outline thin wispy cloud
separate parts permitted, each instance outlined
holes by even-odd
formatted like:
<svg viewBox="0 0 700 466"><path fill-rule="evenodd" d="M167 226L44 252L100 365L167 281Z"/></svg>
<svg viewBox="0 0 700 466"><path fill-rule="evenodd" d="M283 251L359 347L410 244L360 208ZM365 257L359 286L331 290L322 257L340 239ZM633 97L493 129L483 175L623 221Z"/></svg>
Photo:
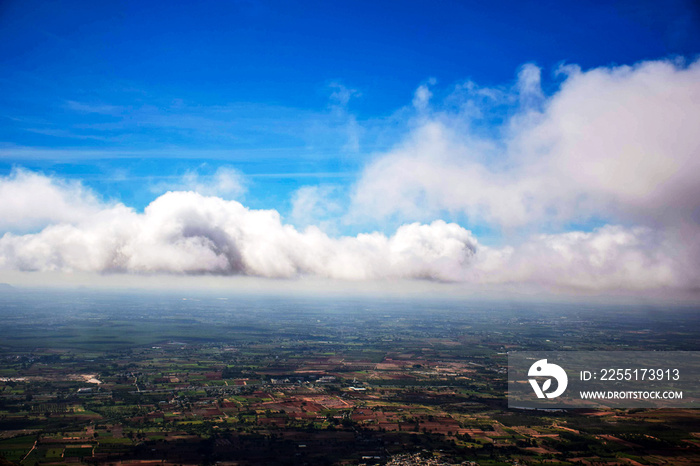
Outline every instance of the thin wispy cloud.
<svg viewBox="0 0 700 466"><path fill-rule="evenodd" d="M220 166L210 173L206 173L207 166L203 165L195 169L190 169L180 176L171 176L164 180L158 181L152 184L150 188L153 193L160 194L169 191L192 191L207 196L216 196L227 199L241 199L247 190L247 186L249 182L246 176L237 169L227 166Z"/></svg>

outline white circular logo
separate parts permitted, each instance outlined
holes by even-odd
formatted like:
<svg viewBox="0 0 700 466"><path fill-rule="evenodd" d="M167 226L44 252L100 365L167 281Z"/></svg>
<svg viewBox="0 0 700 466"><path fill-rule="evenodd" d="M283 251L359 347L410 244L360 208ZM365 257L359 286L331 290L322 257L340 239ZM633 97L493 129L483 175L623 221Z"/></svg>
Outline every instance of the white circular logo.
<svg viewBox="0 0 700 466"><path fill-rule="evenodd" d="M566 373L559 365L548 363L546 358L533 363L528 372L528 376L533 377L549 377L543 383L541 388L536 379L529 379L529 382L538 398L555 398L561 395L565 390L568 384L568 378ZM557 381L556 389L551 392L547 391L551 388L552 377Z"/></svg>

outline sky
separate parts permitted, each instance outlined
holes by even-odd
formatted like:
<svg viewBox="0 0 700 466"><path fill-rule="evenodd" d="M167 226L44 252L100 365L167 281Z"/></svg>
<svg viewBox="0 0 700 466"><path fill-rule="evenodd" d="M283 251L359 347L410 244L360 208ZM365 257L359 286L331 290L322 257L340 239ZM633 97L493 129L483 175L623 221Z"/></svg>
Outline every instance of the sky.
<svg viewBox="0 0 700 466"><path fill-rule="evenodd" d="M0 1L0 281L21 286L49 284L99 286L209 286L236 289L371 289L496 294L617 295L699 299L700 291L700 7L693 1L531 2L257 2L253 1L153 2L19 1Z"/></svg>

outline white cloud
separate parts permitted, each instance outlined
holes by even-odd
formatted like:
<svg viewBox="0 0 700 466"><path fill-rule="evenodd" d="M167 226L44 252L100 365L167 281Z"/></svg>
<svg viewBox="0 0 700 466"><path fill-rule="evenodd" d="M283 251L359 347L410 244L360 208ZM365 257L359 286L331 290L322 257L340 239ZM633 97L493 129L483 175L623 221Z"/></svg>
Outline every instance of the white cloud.
<svg viewBox="0 0 700 466"><path fill-rule="evenodd" d="M390 237L379 233L363 234L353 237L332 238L313 226L303 231L282 223L279 214L272 210L251 210L236 202L189 192L168 192L154 201L140 214L122 205L107 207L74 223L60 223L48 226L39 233L22 235L6 234L0 239L0 267L14 270L158 273L213 274L235 274L279 278L290 278L308 275L341 279L426 278L441 280L453 280L456 274L474 255L476 242L469 232L458 225L437 221L427 225L412 224L402 226Z"/></svg>
<svg viewBox="0 0 700 466"><path fill-rule="evenodd" d="M534 108L543 102L544 96L541 86L541 72L540 68L533 64L527 64L522 66L518 74L518 79L516 85L520 102L523 108Z"/></svg>
<svg viewBox="0 0 700 466"><path fill-rule="evenodd" d="M205 195L210 195L229 196L235 198L242 196L247 191L245 176L237 170L226 167L219 167L213 175L212 186L211 192L204 189L200 189L196 191Z"/></svg>
<svg viewBox="0 0 700 466"><path fill-rule="evenodd" d="M360 151L360 141L362 133L362 127L358 122L356 117L348 111L348 105L351 99L359 97L363 95L356 89L349 88L339 83L333 82L329 86L332 91L329 98L329 105L331 112L332 119L338 124L338 128L344 133L347 139L342 149L347 152L356 153Z"/></svg>
<svg viewBox="0 0 700 466"><path fill-rule="evenodd" d="M516 88L527 105L505 122L498 139L478 138L462 124L462 115L435 113L419 125L404 143L387 153L378 155L365 169L353 196L352 216L381 218L393 215L410 219L434 218L445 211L466 213L472 220L510 227L554 221L579 220L594 216L652 224L657 222L672 223L693 217L698 221L700 143L700 61L687 66L672 62L644 62L633 67L600 68L583 72L574 67L566 68L567 76L558 92L542 103L542 112L533 110L531 101L540 99L539 72L532 64L522 68Z"/></svg>
<svg viewBox="0 0 700 466"><path fill-rule="evenodd" d="M390 236L377 232L348 237L333 238L314 226L301 230L283 223L277 211L248 209L238 202L189 192L169 192L157 198L141 214L121 204L97 204L90 192L82 188L74 199L78 205L93 202L92 209L72 216L72 206L60 205L66 212L55 212L55 221L37 233L19 234L7 233L0 238L0 269L25 271L160 274L189 274L240 275L271 278L313 277L348 280L420 279L457 282L479 286L523 284L541 287L588 290L695 289L698 284L698 264L678 240L685 232L658 232L648 228L604 227L592 232L570 232L552 235L538 235L513 246L490 248L479 244L471 232L456 224L438 220L428 224L410 223L402 225ZM74 194L75 186L35 174L24 173L35 181L24 186L25 191L46 183L56 187L58 199ZM310 188L308 193L313 210L318 192ZM31 193L17 189L11 193L22 198ZM4 206L10 199L0 198Z"/></svg>
<svg viewBox="0 0 700 466"><path fill-rule="evenodd" d="M557 93L546 99L541 91L540 72L533 64L522 67L510 96L501 89L481 89L472 83L459 86L445 102L458 113L436 110L421 113L415 128L402 144L376 157L366 167L354 189L348 219L424 220L450 214L466 215L471 223L505 228L517 245L498 249L480 248L466 280L476 283L528 283L555 287L603 290L676 287L700 289L700 219L700 66L700 62L655 61L634 65L583 71L572 65L559 68L564 79ZM518 239L514 232L563 227L569 222L584 222L590 219L606 219L610 224L592 232L577 231ZM499 133L473 131L473 124L507 102L518 102L518 107L506 114ZM422 85L416 95L425 92Z"/></svg>
<svg viewBox="0 0 700 466"><path fill-rule="evenodd" d="M698 283L698 268L671 239L668 235L655 232L647 228L627 228L609 225L590 232L575 231L558 234L537 235L517 246L498 249L482 248L479 257L479 263L473 267L480 283L515 284L529 284L553 288L602 291L607 290L641 290L671 288L695 288ZM692 268L692 274L685 274Z"/></svg>
<svg viewBox="0 0 700 466"><path fill-rule="evenodd" d="M292 207L290 218L295 225L303 227L314 225L318 226L326 232L330 226L329 218L340 214L343 209L338 198L339 192L338 186L325 184L327 185L315 185L303 186L295 191L291 196Z"/></svg>
<svg viewBox="0 0 700 466"><path fill-rule="evenodd" d="M71 223L97 213L102 207L99 200L91 191L86 189L79 183L45 176L22 169L14 169L7 177L0 177L0 230L11 231L25 231L39 229L54 223Z"/></svg>
<svg viewBox="0 0 700 466"><path fill-rule="evenodd" d="M329 84L329 88L333 90L332 91L329 98L332 104L332 106L342 108L340 109L345 109L352 98L361 96L361 93L356 89L349 88L340 83L334 82Z"/></svg>
<svg viewBox="0 0 700 466"><path fill-rule="evenodd" d="M429 102L432 96L432 93L427 85L421 85L416 89L413 100L413 105L416 109L420 111L424 111L428 108Z"/></svg>

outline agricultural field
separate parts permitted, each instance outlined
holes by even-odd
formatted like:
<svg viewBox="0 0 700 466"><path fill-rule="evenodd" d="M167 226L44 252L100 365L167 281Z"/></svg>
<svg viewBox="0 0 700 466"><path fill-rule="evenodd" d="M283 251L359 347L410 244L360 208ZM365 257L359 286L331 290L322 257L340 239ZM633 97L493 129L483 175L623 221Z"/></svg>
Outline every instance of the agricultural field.
<svg viewBox="0 0 700 466"><path fill-rule="evenodd" d="M515 349L619 349L698 350L698 316L691 308L660 312L648 308L594 309L538 304L526 309L495 303L326 301L322 300L175 298L142 295L118 300L108 295L4 298L0 359L0 464L9 464L215 464L382 464L409 454L445 463L512 464L700 464L700 413L692 409L634 409L541 411L508 409L506 399L506 352Z"/></svg>

